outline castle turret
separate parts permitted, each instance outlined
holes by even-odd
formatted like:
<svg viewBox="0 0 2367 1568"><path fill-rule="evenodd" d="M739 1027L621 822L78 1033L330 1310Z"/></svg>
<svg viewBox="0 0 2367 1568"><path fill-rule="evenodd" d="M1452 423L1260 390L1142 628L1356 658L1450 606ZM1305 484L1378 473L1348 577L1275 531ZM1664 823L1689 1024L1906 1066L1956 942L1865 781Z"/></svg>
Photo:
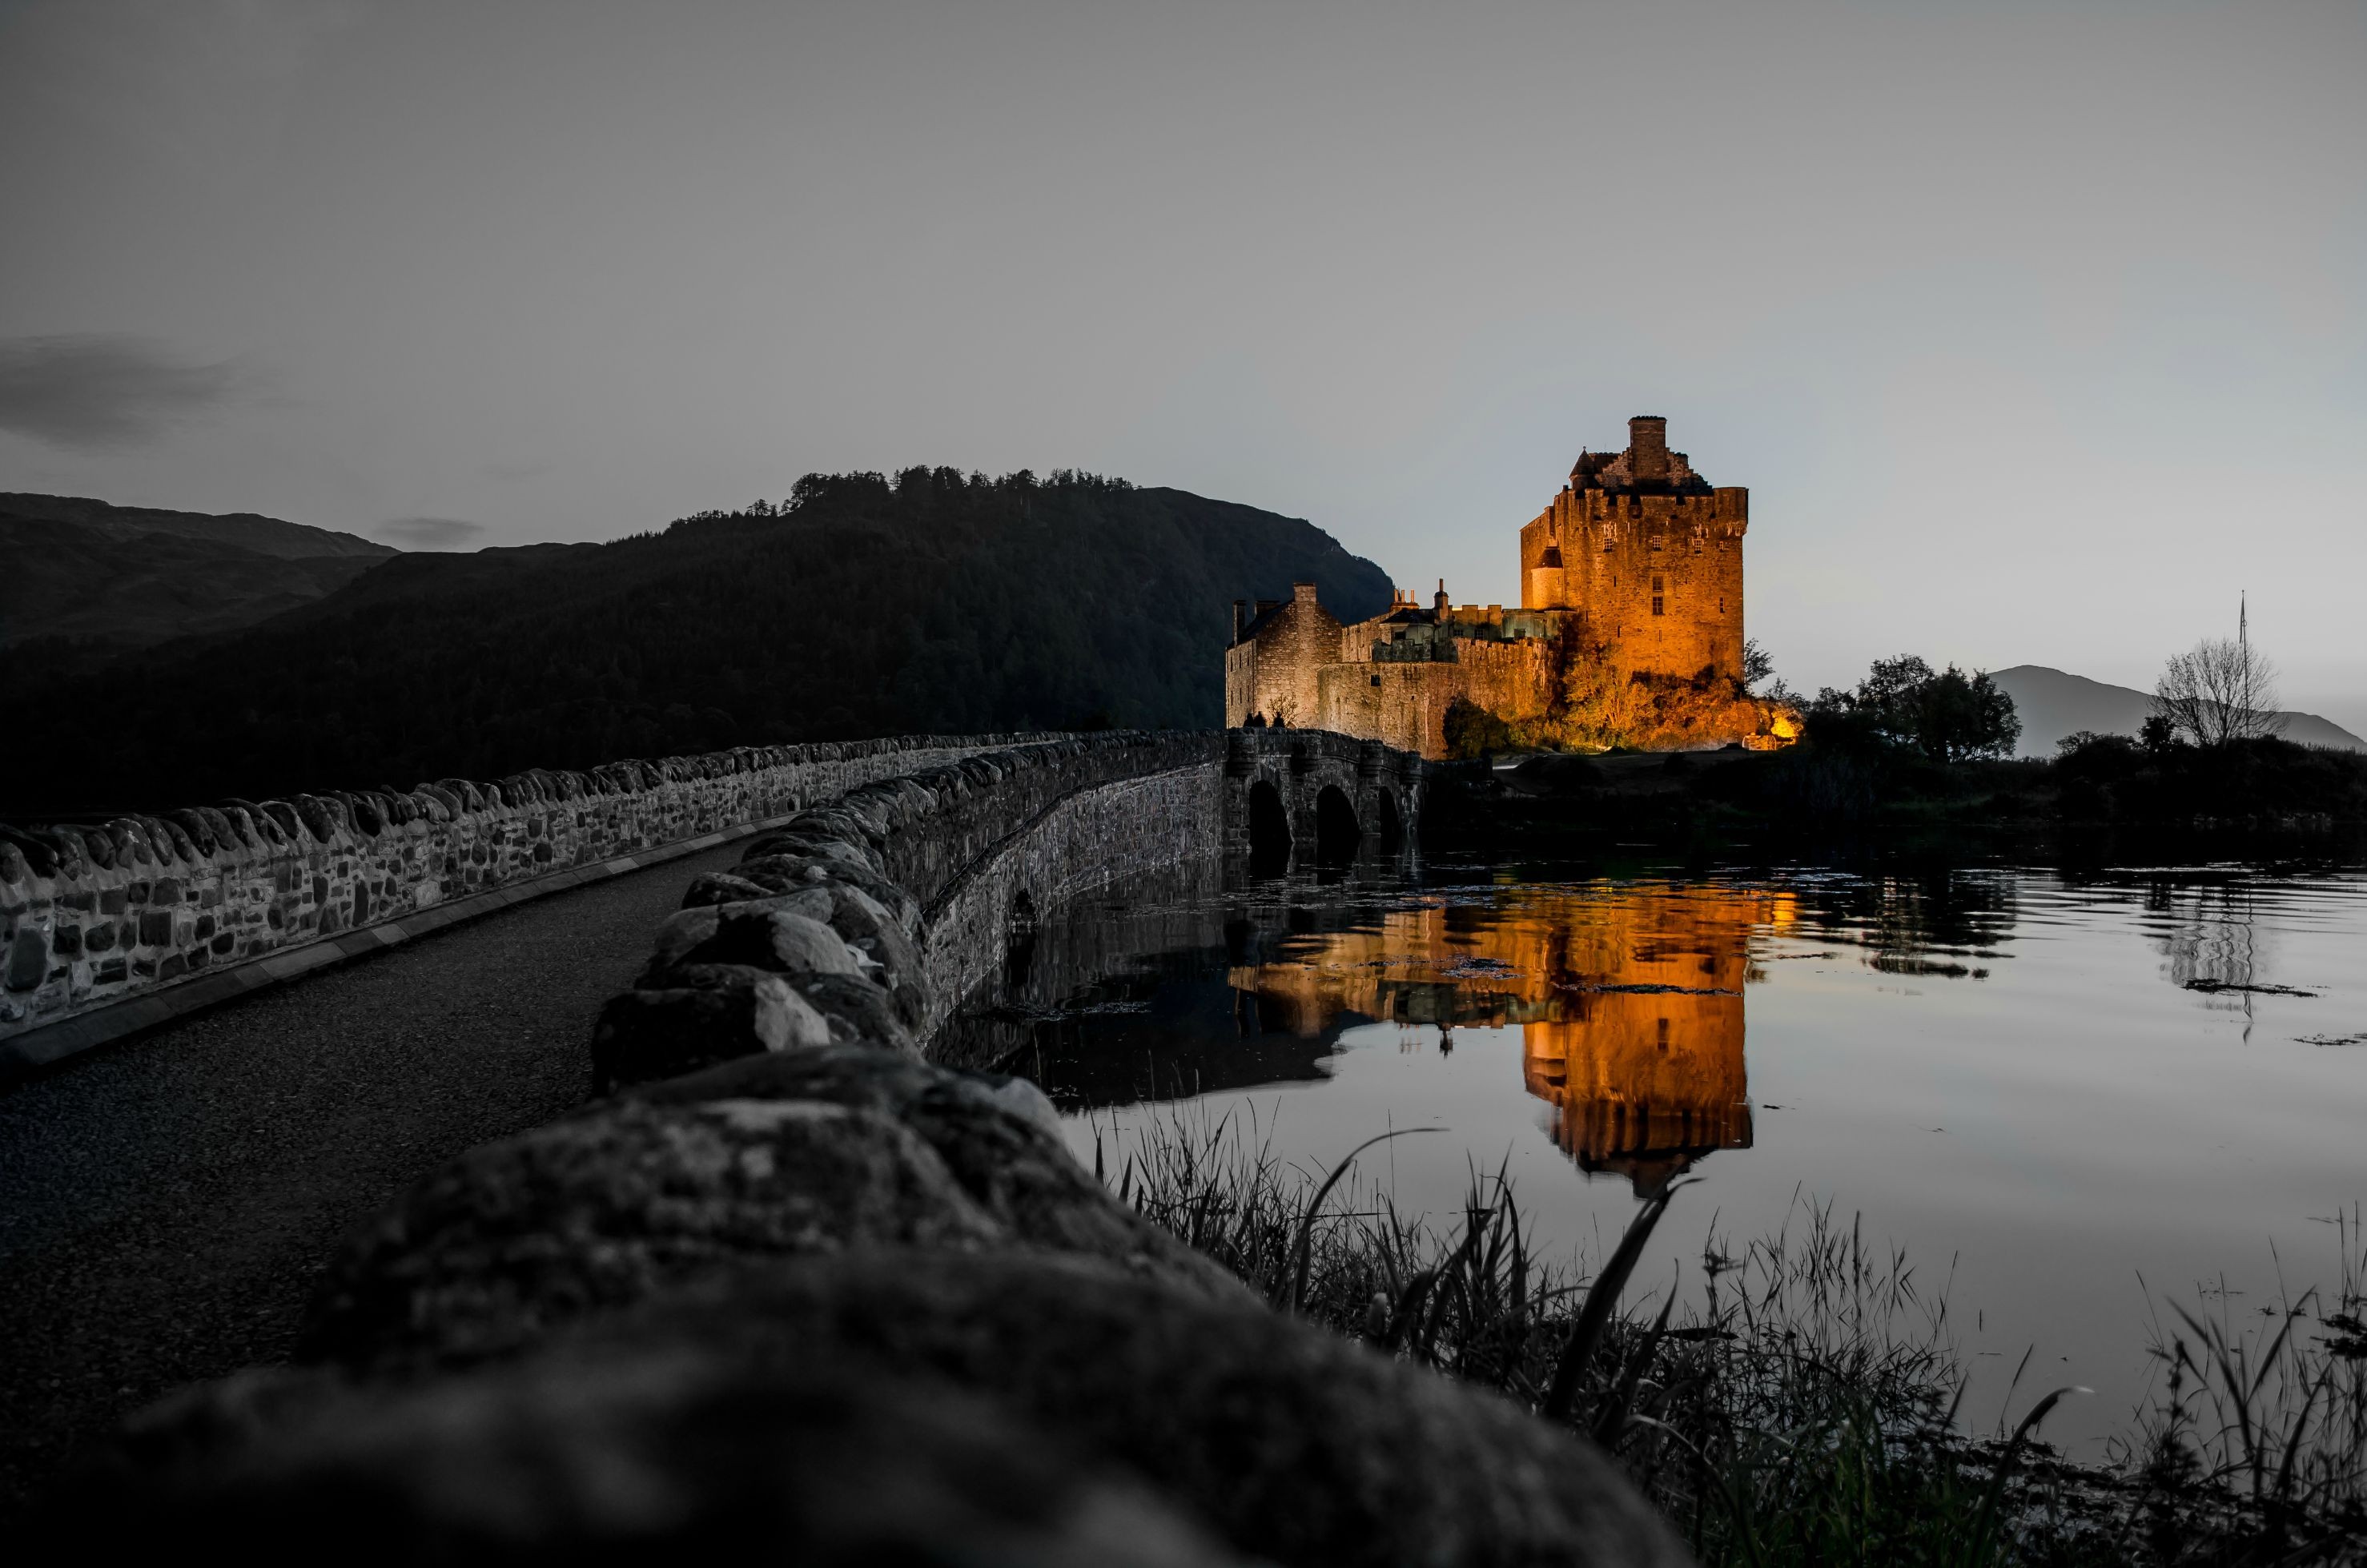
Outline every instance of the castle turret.
<svg viewBox="0 0 2367 1568"><path fill-rule="evenodd" d="M1667 419L1663 416L1639 415L1629 419L1630 443L1628 455L1633 480L1639 482L1661 481L1669 478L1670 455L1666 441Z"/></svg>

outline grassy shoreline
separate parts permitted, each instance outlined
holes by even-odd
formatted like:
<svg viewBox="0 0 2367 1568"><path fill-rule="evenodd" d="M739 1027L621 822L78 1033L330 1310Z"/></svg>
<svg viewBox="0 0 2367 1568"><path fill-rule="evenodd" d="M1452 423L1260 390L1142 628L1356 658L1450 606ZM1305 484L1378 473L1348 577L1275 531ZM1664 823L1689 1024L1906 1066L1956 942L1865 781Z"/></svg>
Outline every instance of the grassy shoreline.
<svg viewBox="0 0 2367 1568"><path fill-rule="evenodd" d="M1709 1244L1697 1294L1618 1301L1659 1210L1648 1203L1625 1242L1600 1264L1534 1255L1512 1182L1475 1167L1462 1212L1441 1221L1399 1214L1387 1194L1347 1165L1324 1174L1286 1165L1235 1119L1180 1108L1096 1139L1096 1168L1123 1201L1234 1271L1269 1301L1382 1350L1494 1390L1603 1442L1709 1564L1810 1563L2167 1565L2367 1562L2367 1247L2355 1210L2339 1226L2342 1270L2331 1292L2307 1292L2255 1323L2173 1306L2151 1329L2148 1349L2163 1368L2153 1406L2096 1464L2070 1463L2044 1443L2044 1420L2062 1391L2016 1385L2017 1431L1973 1432L1961 1418L1965 1376L1949 1332L1948 1302L1926 1290L1903 1251L1874 1247L1826 1207L1804 1202L1776 1235Z"/></svg>

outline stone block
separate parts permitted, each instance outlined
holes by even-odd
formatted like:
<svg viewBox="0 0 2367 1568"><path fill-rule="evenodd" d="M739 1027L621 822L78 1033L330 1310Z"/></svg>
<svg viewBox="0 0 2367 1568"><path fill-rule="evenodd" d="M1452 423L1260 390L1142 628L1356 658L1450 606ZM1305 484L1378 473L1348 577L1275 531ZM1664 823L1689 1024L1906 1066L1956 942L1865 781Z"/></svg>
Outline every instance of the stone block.
<svg viewBox="0 0 2367 1568"><path fill-rule="evenodd" d="M27 926L18 928L10 943L5 983L7 990L30 991L39 985L47 972L49 961L48 941L40 930Z"/></svg>
<svg viewBox="0 0 2367 1568"><path fill-rule="evenodd" d="M1204 1294L1252 1300L1234 1276L1116 1199L1070 1152L1056 1109L1039 1088L1025 1078L943 1068L858 1045L744 1059L624 1091L627 1098L651 1105L695 1104L717 1100L811 1101L890 1115L930 1144L970 1199L1016 1238L1031 1245L1100 1257Z"/></svg>
<svg viewBox="0 0 2367 1568"><path fill-rule="evenodd" d="M923 1055L921 1044L893 996L877 982L864 975L810 975L786 976L791 985L827 1022L833 1044L861 1043L918 1060Z"/></svg>
<svg viewBox="0 0 2367 1568"><path fill-rule="evenodd" d="M630 991L610 999L595 1023L592 1052L595 1093L621 1085L664 1077L739 1056L828 1045L833 1037L828 1021L780 975L742 966L696 965L663 971L664 987Z"/></svg>
<svg viewBox="0 0 2367 1568"><path fill-rule="evenodd" d="M659 958L667 963L739 964L790 975L821 974L862 974L865 957L821 918L788 908L768 908L769 899L753 905L727 905L681 912L669 919L660 935ZM687 934L676 927L697 924L710 927L707 936L686 950L669 950L669 943ZM829 896L816 889L810 893L789 896L795 901L818 900L821 916L830 915Z"/></svg>
<svg viewBox="0 0 2367 1568"><path fill-rule="evenodd" d="M725 873L706 873L693 880L682 903L685 908L729 903L765 897L775 890L745 878Z"/></svg>
<svg viewBox="0 0 2367 1568"><path fill-rule="evenodd" d="M849 862L826 858L782 853L765 855L743 860L734 874L772 892L788 892L813 886L844 885L857 887L883 907L909 932L918 931L921 913L917 899L900 884Z"/></svg>

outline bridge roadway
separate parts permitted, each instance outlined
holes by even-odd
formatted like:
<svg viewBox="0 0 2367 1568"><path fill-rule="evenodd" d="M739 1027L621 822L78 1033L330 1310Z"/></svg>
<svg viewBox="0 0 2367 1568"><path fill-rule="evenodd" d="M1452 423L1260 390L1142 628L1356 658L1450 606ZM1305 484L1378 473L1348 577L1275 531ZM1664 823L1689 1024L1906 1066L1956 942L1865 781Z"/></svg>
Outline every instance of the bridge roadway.
<svg viewBox="0 0 2367 1568"><path fill-rule="evenodd" d="M587 1048L597 1007L647 960L652 931L697 874L734 865L745 846L736 843L535 902L200 1013L0 1092L0 1511L12 1511L60 1470L75 1446L104 1435L123 1415L180 1385L288 1358L317 1274L338 1241L424 1172L470 1146L545 1122L583 1099L589 1077Z"/></svg>

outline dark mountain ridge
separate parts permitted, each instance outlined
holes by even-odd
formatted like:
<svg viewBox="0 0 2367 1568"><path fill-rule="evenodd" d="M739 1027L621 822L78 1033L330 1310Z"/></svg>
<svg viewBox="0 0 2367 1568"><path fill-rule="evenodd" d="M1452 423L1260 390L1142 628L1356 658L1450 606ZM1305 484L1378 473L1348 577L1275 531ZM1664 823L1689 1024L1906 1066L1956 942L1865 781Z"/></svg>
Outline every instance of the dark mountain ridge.
<svg viewBox="0 0 2367 1568"><path fill-rule="evenodd" d="M400 552L354 536L252 514L210 515L119 506L88 498L0 492L0 646L42 638L74 639L86 660L187 636L215 633L250 625L325 596Z"/></svg>
<svg viewBox="0 0 2367 1568"><path fill-rule="evenodd" d="M16 734L28 759L0 785L0 814L56 815L457 775L475 778L755 744L1043 727L1213 727L1221 722L1222 661L1235 597L1287 596L1292 581L1312 580L1342 619L1376 615L1390 602L1387 575L1308 523L1184 493L1064 472L1044 479L916 469L899 474L810 475L785 504L700 516L616 542L396 556L330 595L242 631L174 643L97 672L62 668L38 645L0 657L0 681L30 695Z"/></svg>
<svg viewBox="0 0 2367 1568"><path fill-rule="evenodd" d="M117 506L94 498L0 492L0 514L85 528L108 538L128 539L149 533L202 540L281 559L358 557L379 560L401 553L396 548L352 535L252 513L205 514L154 508Z"/></svg>

